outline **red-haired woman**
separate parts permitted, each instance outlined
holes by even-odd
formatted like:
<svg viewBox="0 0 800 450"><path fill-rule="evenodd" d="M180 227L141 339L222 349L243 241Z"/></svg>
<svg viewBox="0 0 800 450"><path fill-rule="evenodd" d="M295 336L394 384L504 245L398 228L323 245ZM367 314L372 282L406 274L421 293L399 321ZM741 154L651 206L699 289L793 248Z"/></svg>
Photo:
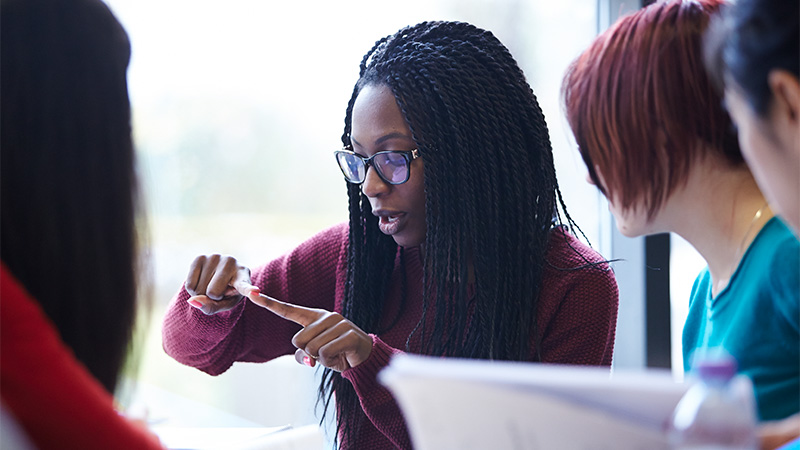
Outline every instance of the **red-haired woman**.
<svg viewBox="0 0 800 450"><path fill-rule="evenodd" d="M738 360L740 370L754 381L760 420L784 418L800 410L800 306L800 244L790 230L773 213L744 162L730 120L703 66L702 37L711 17L722 6L718 0L662 1L622 18L599 37L571 64L562 87L567 115L589 173L589 178L606 196L620 231L627 237L674 231L692 244L709 264L698 276L692 290L689 313L683 332L684 367L688 368L692 351L706 347L723 347Z"/></svg>

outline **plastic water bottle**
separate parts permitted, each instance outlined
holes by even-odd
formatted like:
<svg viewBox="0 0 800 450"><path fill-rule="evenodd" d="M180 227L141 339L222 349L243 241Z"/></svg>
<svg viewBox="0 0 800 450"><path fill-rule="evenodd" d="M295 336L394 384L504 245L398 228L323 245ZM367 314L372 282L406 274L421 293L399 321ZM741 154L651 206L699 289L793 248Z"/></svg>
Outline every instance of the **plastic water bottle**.
<svg viewBox="0 0 800 450"><path fill-rule="evenodd" d="M757 449L755 400L751 380L745 376L736 374L737 368L735 360L729 356L701 356L693 360L693 370L697 378L675 408L668 432L669 443L672 449L689 450L746 450Z"/></svg>

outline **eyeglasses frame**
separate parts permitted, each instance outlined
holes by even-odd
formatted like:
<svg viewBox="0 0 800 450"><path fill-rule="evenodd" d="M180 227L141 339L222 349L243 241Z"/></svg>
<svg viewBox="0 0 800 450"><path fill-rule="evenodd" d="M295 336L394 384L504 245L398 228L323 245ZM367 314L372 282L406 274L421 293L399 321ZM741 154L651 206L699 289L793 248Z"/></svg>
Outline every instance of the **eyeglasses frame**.
<svg viewBox="0 0 800 450"><path fill-rule="evenodd" d="M338 165L344 176L346 181L350 183L359 185L364 183L366 180L366 173L370 166L373 165L372 160L378 155L388 153L394 153L402 155L405 160L408 167L407 173L405 179L399 182L393 182L385 178L380 171L376 169L376 174L386 183L392 185L398 185L406 183L409 180L411 171L411 162L420 157L419 150L415 149L403 151L399 150L390 150L378 152L369 157L364 157L354 152L351 146L347 146L339 150L334 152ZM338 156L341 152L349 155L353 155L361 159L365 166L365 174L364 181L358 182L350 181L340 163L339 164Z"/></svg>

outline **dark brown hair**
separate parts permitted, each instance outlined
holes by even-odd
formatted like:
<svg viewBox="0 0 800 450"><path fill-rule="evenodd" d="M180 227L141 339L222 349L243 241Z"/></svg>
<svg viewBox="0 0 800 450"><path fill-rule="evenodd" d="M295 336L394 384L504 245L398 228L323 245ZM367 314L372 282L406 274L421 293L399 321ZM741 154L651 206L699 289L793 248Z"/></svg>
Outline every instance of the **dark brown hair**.
<svg viewBox="0 0 800 450"><path fill-rule="evenodd" d="M134 322L137 291L136 262L136 229L137 197L126 72L131 50L126 33L105 4L98 0L3 0L0 21L0 96L2 108L0 147L1 193L0 257L40 305L57 328L64 342L108 391L113 393L126 356Z"/></svg>
<svg viewBox="0 0 800 450"><path fill-rule="evenodd" d="M765 117L772 100L772 92L768 84L768 78L770 71L778 69L784 70L800 78L800 3L796 0L738 0L734 5L730 5L713 21L706 40L707 68L721 85L726 75L744 95L752 109L761 116Z"/></svg>

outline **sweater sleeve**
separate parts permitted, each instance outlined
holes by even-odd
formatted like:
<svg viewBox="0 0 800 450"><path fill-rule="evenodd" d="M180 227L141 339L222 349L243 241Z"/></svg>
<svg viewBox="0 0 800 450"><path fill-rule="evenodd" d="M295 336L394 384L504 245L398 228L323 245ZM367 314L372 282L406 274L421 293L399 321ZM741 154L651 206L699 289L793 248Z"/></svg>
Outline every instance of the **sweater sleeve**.
<svg viewBox="0 0 800 450"><path fill-rule="evenodd" d="M551 248L549 259L556 267L550 266L545 270L537 324L541 338L541 362L589 365L610 365L612 361L619 300L618 287L612 270L599 254L573 237L566 234L564 240L554 239L556 248Z"/></svg>
<svg viewBox="0 0 800 450"><path fill-rule="evenodd" d="M292 336L300 330L300 325L280 318L269 311L245 299L231 310L208 316L187 304L189 294L183 287L171 302L163 321L162 330L163 347L166 353L181 363L197 368L212 375L223 373L236 361L263 362L296 351L291 342ZM319 233L282 257L251 271L251 281L265 294L284 301L309 307L333 310L336 296L342 290L337 281L343 268L342 258L346 258L347 224L342 224Z"/></svg>
<svg viewBox="0 0 800 450"><path fill-rule="evenodd" d="M378 336L371 334L373 342L373 348L368 359L358 366L344 371L341 375L351 382L360 400L362 408L373 425L392 443L395 448L411 448L410 438L400 409L390 392L378 382L377 376L380 371L387 366L392 356L403 352L390 346L381 340Z"/></svg>

